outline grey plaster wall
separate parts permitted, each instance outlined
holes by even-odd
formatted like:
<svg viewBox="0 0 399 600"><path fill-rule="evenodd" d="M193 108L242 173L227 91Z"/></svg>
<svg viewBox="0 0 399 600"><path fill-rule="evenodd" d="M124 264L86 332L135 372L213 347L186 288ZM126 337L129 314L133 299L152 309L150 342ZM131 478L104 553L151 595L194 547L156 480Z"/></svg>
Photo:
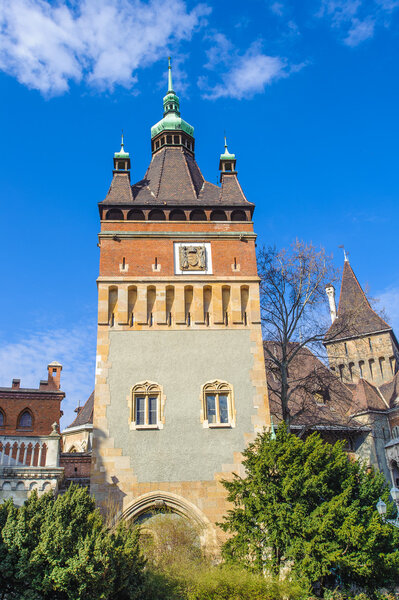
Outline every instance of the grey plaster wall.
<svg viewBox="0 0 399 600"><path fill-rule="evenodd" d="M233 462L233 452L242 450L245 446L244 433L254 431L250 416L255 413L253 406L254 387L251 383L251 371L253 359L249 330L244 330L118 331L110 332L109 375L111 402L107 410L110 436L115 439L115 447L122 448L123 454L131 457L131 466L139 482L153 482L213 480L215 472L222 470L222 464ZM162 384L166 399L164 428L160 430L130 430L127 398L133 385L146 379ZM200 399L201 385L213 379L227 380L234 388L237 416L235 429L205 429L200 421L201 403Z"/></svg>

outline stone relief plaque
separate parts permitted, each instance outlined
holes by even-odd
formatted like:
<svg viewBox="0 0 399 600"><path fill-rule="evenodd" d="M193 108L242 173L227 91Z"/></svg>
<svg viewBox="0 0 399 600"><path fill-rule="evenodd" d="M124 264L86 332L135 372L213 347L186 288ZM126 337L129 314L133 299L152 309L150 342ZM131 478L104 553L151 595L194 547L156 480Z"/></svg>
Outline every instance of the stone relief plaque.
<svg viewBox="0 0 399 600"><path fill-rule="evenodd" d="M180 269L183 271L206 271L206 251L205 246L194 246L184 245L179 247L179 255Z"/></svg>

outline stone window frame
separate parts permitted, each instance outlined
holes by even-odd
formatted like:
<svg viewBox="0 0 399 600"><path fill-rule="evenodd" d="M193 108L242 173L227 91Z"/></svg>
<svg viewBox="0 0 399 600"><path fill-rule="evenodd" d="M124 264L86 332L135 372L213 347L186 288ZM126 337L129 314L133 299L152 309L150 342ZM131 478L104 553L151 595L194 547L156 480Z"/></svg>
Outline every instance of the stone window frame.
<svg viewBox="0 0 399 600"><path fill-rule="evenodd" d="M236 428L236 415L234 395L234 389L232 385L226 381L222 380L212 380L203 384L201 388L201 422L204 428L209 428L213 429L222 428ZM216 408L218 419L217 423L209 423L207 416L207 405L206 398L207 394L213 394L217 395L222 394L227 395L228 399L228 423L221 423L219 413L219 404L217 400L216 404Z"/></svg>
<svg viewBox="0 0 399 600"><path fill-rule="evenodd" d="M129 426L131 430L157 430L162 429L165 423L164 411L166 398L161 385L156 382L146 380L146 381L139 382L132 387L128 397L129 415ZM136 397L140 395L146 397L145 407L145 423L141 425L136 424ZM157 422L154 424L148 424L148 399L150 395L157 395Z"/></svg>

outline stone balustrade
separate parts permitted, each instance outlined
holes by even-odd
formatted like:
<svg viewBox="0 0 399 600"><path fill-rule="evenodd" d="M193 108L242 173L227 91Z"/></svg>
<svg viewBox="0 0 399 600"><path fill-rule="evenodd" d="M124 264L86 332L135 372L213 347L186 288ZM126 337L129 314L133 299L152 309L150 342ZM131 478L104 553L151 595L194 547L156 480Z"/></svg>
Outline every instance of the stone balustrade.
<svg viewBox="0 0 399 600"><path fill-rule="evenodd" d="M27 498L30 492L35 489L39 494L51 490L57 491L59 483L63 476L63 470L60 466L60 436L55 429L49 436L14 436L0 435L0 500L12 498L17 505L23 503Z"/></svg>

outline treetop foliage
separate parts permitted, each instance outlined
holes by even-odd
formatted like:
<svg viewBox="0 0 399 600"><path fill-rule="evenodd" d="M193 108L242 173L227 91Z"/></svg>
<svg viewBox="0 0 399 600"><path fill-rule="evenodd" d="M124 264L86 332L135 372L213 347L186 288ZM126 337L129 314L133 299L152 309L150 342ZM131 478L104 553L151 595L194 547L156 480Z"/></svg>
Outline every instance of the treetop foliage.
<svg viewBox="0 0 399 600"><path fill-rule="evenodd" d="M388 503L389 491L382 474L367 470L361 463L349 461L341 442L331 445L323 441L318 434L312 434L304 440L288 433L285 426L279 426L275 440L267 433L260 434L244 453L244 464L247 474L245 479L236 476L234 480L224 482L232 508L221 527L232 535L225 545L223 552L227 560L246 564L249 569L262 572L271 571L278 575L284 569L290 570L301 580L316 587L325 588L349 584L375 587L397 582L399 578L399 530L382 521L376 510L376 504L380 496Z"/></svg>
<svg viewBox="0 0 399 600"><path fill-rule="evenodd" d="M121 521L112 531L108 529L87 490L72 485L64 495L54 498L50 492L39 497L33 492L23 507L16 508L10 500L0 506L0 598L24 600L109 600L113 599L126 600L140 598L144 563L139 550L139 532Z"/></svg>

